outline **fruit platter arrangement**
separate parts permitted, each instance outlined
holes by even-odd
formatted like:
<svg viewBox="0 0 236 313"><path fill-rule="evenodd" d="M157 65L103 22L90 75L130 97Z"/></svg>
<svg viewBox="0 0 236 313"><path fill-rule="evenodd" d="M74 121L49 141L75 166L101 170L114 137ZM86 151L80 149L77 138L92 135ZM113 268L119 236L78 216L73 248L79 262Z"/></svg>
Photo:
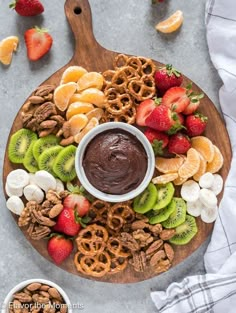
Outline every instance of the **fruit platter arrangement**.
<svg viewBox="0 0 236 313"><path fill-rule="evenodd" d="M76 39L76 51L71 61L33 91L22 106L15 119L8 140L4 163L3 177L7 207L12 213L19 227L35 248L46 258L67 271L91 279L110 282L135 282L150 278L166 271L183 260L199 247L211 232L213 224L218 214L218 204L222 196L223 185L228 172L231 158L231 149L226 129L216 109L209 99L197 86L169 64L165 65L146 57L116 53L105 49L98 44L92 35L90 9L87 1L80 1L83 19L74 14L77 1L66 1L65 10ZM78 178L75 163L85 138L100 125L114 122L125 123L139 129L144 135L155 158L155 169L152 177L140 194L126 201L109 202L87 191ZM132 135L128 136L125 132L119 134L115 130L94 138L86 151L82 165L92 185L103 192L120 196L139 187L142 171L146 171L147 155L139 157L142 152ZM86 50L88 43L92 49ZM83 32L84 38L80 40Z"/></svg>

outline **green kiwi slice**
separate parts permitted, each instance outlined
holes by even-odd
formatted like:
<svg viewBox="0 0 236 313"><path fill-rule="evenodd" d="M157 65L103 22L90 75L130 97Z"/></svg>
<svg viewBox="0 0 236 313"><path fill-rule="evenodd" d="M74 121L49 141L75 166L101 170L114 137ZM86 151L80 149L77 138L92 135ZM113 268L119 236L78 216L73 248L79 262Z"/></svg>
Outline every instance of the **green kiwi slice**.
<svg viewBox="0 0 236 313"><path fill-rule="evenodd" d="M14 163L23 163L23 162L26 152L30 146L30 145L33 140L37 140L37 134L32 131L28 129L22 128L16 132L11 136L10 141L8 147L8 156L10 161Z"/></svg>
<svg viewBox="0 0 236 313"><path fill-rule="evenodd" d="M168 206L162 209L157 211L158 210L153 210L149 213L151 213L149 216L149 223L151 224L155 224L163 222L168 219L171 214L175 211L176 207L176 205L175 201L171 201Z"/></svg>
<svg viewBox="0 0 236 313"><path fill-rule="evenodd" d="M39 157L38 161L38 165L40 170L45 170L50 173L54 176L56 176L53 170L53 166L57 156L64 148L63 147L58 145L59 146L54 146L50 148L45 150Z"/></svg>
<svg viewBox="0 0 236 313"><path fill-rule="evenodd" d="M156 187L157 189L157 201L154 207L153 206L153 210L159 210L165 207L170 203L175 191L175 189L172 183L170 182L166 184L157 185Z"/></svg>
<svg viewBox="0 0 236 313"><path fill-rule="evenodd" d="M152 183L150 183L146 189L138 196L134 199L133 208L135 212L144 214L145 213L151 210L156 202L157 198L157 190L154 184Z"/></svg>
<svg viewBox="0 0 236 313"><path fill-rule="evenodd" d="M72 180L76 177L75 164L75 158L76 148L74 145L70 145L62 149L57 156L54 163L53 168L54 173L64 182L67 182Z"/></svg>
<svg viewBox="0 0 236 313"><path fill-rule="evenodd" d="M186 244L197 234L198 230L195 218L193 216L187 215L186 214L186 218L185 222L184 222L177 227L175 228L176 232L176 234L169 240L172 244L179 245L184 245Z"/></svg>
<svg viewBox="0 0 236 313"><path fill-rule="evenodd" d="M184 222L186 217L186 205L185 201L181 198L173 197L172 201L173 203L171 204L175 207L174 210L170 215L168 219L162 223L162 226L166 228L174 228L178 226Z"/></svg>
<svg viewBox="0 0 236 313"><path fill-rule="evenodd" d="M39 169L38 164L35 158L34 159L33 151L33 147L35 143L38 140L33 140L30 145L27 151L26 150L25 156L23 162L24 167L31 173L34 173L38 171Z"/></svg>
<svg viewBox="0 0 236 313"><path fill-rule="evenodd" d="M48 149L53 146L55 146L59 144L59 138L52 134L38 139L36 143L34 144L33 149L33 154L36 160L38 161L39 157L43 152L44 151Z"/></svg>

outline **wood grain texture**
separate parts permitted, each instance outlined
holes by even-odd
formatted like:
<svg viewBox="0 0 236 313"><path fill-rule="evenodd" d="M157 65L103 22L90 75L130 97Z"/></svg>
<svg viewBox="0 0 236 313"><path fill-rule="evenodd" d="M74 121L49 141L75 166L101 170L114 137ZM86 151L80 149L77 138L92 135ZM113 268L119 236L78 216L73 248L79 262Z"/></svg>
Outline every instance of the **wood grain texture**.
<svg viewBox="0 0 236 313"><path fill-rule="evenodd" d="M79 65L84 67L89 71L97 71L101 72L105 70L113 68L113 62L114 58L118 53L106 49L99 45L93 34L91 12L89 4L87 0L67 0L65 4L65 11L67 18L75 37L75 51L73 56L69 63L55 73L41 84L49 83L58 84L61 78L62 73L68 66L75 65ZM219 147L224 157L224 165L220 172L225 182L230 167L231 157L231 148L229 138L223 121L216 108L206 94L200 105L200 111L209 117L209 121L206 132L206 136L211 139L213 143ZM212 230L213 224L206 224L197 219L197 222L199 231L197 235L188 245L175 247L175 257L173 266L181 262L194 252L206 239ZM108 275L96 280L113 283L131 283L145 280L155 276L155 272L147 271L144 273L135 273L130 266L125 271L119 274L112 275ZM47 240L35 241L30 239L25 230L22 230L25 236L36 250L43 256L50 261L46 248ZM9 172L21 166L15 165L10 163L6 151L3 168L3 186L5 186L6 178ZM73 255L59 267L73 274L85 277L77 272L73 262ZM22 127L22 124L19 111L16 116L11 130L9 136L17 130ZM196 92L203 92L197 85L193 83L193 90ZM188 84L190 80L184 76L184 84ZM157 66L164 65L155 60ZM218 197L219 201L222 197L223 191ZM13 214L14 219L17 221L17 217Z"/></svg>

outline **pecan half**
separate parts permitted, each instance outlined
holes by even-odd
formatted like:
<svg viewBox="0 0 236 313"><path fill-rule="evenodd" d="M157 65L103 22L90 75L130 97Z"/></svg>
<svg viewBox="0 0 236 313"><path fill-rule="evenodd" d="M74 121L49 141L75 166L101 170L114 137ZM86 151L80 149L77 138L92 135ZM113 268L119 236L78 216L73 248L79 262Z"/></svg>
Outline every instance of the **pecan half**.
<svg viewBox="0 0 236 313"><path fill-rule="evenodd" d="M54 85L42 85L40 86L36 89L34 94L37 96L41 96L42 97L46 96L54 91L55 87Z"/></svg>
<svg viewBox="0 0 236 313"><path fill-rule="evenodd" d="M153 238L150 233L146 233L143 229L139 229L135 231L132 234L134 239L138 241L140 246L140 247L144 247L148 245L153 242L154 239Z"/></svg>
<svg viewBox="0 0 236 313"><path fill-rule="evenodd" d="M137 220L133 222L131 228L132 226L132 230L137 230L147 228L149 228L150 225L143 220Z"/></svg>
<svg viewBox="0 0 236 313"><path fill-rule="evenodd" d="M56 288L49 288L48 291L49 295L53 298L61 301L62 299L61 295L60 294Z"/></svg>
<svg viewBox="0 0 236 313"><path fill-rule="evenodd" d="M33 210L32 212L32 216L35 220L36 221L41 225L47 226L50 227L54 226L56 223L56 222L51 220L50 218L43 216L41 212L39 211Z"/></svg>
<svg viewBox="0 0 236 313"><path fill-rule="evenodd" d="M130 264L133 265L135 271L140 272L144 272L144 270L145 270L147 266L146 257L145 253L142 250L141 252L137 252L133 254L133 258L130 260Z"/></svg>
<svg viewBox="0 0 236 313"><path fill-rule="evenodd" d="M42 284L40 283L32 283L25 288L28 289L29 291L33 291L32 292L37 290L41 288Z"/></svg>
<svg viewBox="0 0 236 313"><path fill-rule="evenodd" d="M159 236L161 239L165 241L170 239L174 236L176 232L175 229L164 229L160 234Z"/></svg>
<svg viewBox="0 0 236 313"><path fill-rule="evenodd" d="M166 255L170 262L172 262L174 258L174 251L170 244L166 243L164 245L164 250L166 254Z"/></svg>
<svg viewBox="0 0 236 313"><path fill-rule="evenodd" d="M156 266L159 261L166 258L166 255L164 250L160 250L158 251L151 257L150 261L150 265L154 267Z"/></svg>
<svg viewBox="0 0 236 313"><path fill-rule="evenodd" d="M127 248L132 251L137 251L141 248L140 247L137 241L133 238L131 234L124 232L122 232L120 236L120 240L123 246Z"/></svg>
<svg viewBox="0 0 236 313"><path fill-rule="evenodd" d="M34 115L36 119L39 124L45 120L51 115L56 115L57 113L55 105L51 102L46 102L41 105L35 110Z"/></svg>
<svg viewBox="0 0 236 313"><path fill-rule="evenodd" d="M146 256L149 257L150 257L157 251L161 248L163 244L163 240L159 240L161 239L154 241L149 247L146 251Z"/></svg>
<svg viewBox="0 0 236 313"><path fill-rule="evenodd" d="M23 292L18 292L20 293L15 293L13 296L13 298L19 300L21 302L25 302L27 303L32 301L32 297L29 295Z"/></svg>
<svg viewBox="0 0 236 313"><path fill-rule="evenodd" d="M169 260L167 259L165 260L160 260L155 268L155 272L157 273L161 273L167 271L170 267L171 265Z"/></svg>
<svg viewBox="0 0 236 313"><path fill-rule="evenodd" d="M161 224L157 224L155 225L151 225L150 224L149 229L154 236L158 236L162 231L162 226Z"/></svg>
<svg viewBox="0 0 236 313"><path fill-rule="evenodd" d="M59 204L54 205L49 212L49 218L54 218L60 214L63 209L63 205L59 203Z"/></svg>
<svg viewBox="0 0 236 313"><path fill-rule="evenodd" d="M35 226L35 224L32 225L34 225L33 230L29 233L30 237L34 240L40 240L48 236L51 232L51 228L50 228L46 226L38 225L40 226Z"/></svg>

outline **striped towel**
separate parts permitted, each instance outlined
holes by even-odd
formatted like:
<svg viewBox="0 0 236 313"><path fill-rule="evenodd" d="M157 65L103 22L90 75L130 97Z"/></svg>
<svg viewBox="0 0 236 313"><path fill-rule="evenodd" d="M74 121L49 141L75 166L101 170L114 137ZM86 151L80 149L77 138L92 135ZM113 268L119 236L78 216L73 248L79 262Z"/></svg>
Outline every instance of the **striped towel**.
<svg viewBox="0 0 236 313"><path fill-rule="evenodd" d="M231 313L236 313L236 0L208 0L206 4L206 13L205 18L207 34L207 40L211 59L219 74L224 83L219 92L219 96L221 108L230 138L233 152L233 157L229 174L225 184L224 195L219 208L219 215L215 223L211 240L204 257L206 271L206 275L191 276L186 278L180 283L172 283L166 291L156 291L151 293L151 297L160 313L220 313L224 312Z"/></svg>

